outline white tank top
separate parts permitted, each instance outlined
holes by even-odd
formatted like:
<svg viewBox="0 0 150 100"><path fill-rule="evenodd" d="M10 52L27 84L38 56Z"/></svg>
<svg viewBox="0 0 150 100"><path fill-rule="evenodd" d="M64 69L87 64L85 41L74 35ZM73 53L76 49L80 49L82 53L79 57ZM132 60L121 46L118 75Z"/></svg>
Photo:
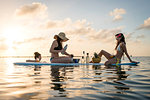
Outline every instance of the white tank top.
<svg viewBox="0 0 150 100"><path fill-rule="evenodd" d="M117 48L117 51L121 51L120 44L119 44Z"/></svg>

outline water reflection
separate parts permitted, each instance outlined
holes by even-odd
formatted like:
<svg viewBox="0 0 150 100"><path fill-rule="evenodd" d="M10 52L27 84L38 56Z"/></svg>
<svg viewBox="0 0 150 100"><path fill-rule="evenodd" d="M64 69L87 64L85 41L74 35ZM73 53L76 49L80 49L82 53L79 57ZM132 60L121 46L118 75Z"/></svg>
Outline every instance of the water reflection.
<svg viewBox="0 0 150 100"><path fill-rule="evenodd" d="M35 76L40 76L41 68L41 66L39 66L35 65L34 68L34 74ZM36 77L34 79L34 84L35 82L36 86L40 86L41 84L41 80L40 80Z"/></svg>
<svg viewBox="0 0 150 100"><path fill-rule="evenodd" d="M47 99L56 99L54 100L63 99L107 99L105 98L112 99L133 99L140 97L140 99L145 98L149 98L149 90L150 84L149 73L150 71L149 66L137 66L139 67L133 66L90 66L92 65L87 66L83 65L79 66L15 66L11 63L7 61L7 63L1 68L0 79L1 80L0 85L0 97L3 99L8 97L8 99L42 99L40 100Z"/></svg>
<svg viewBox="0 0 150 100"><path fill-rule="evenodd" d="M53 86L50 88L54 90L59 90L60 92L64 92L65 91L63 85L64 79L66 72L65 71L65 67L55 66L51 66L51 79ZM62 71L65 73L61 74L60 70L61 68L61 72Z"/></svg>
<svg viewBox="0 0 150 100"><path fill-rule="evenodd" d="M117 78L117 81L113 81L115 83L119 84L117 86L114 86L116 89L118 89L118 90L129 90L130 89L129 86L127 86L125 83L121 82L122 80L126 80L128 76L130 75L126 74L126 72L122 70L121 66L116 66L116 70L118 71L116 73L117 74L118 78ZM123 94L124 92L119 92L118 91L116 93L120 93ZM121 81L120 80L121 80Z"/></svg>
<svg viewBox="0 0 150 100"><path fill-rule="evenodd" d="M71 67L57 66L51 66L51 71L50 69L51 73L50 75L52 83L50 84L52 84L51 89L56 90L60 91L59 92L58 94L54 95L55 96L66 97L67 95L65 88L67 87L67 85L66 81L69 81L67 80L72 78L68 76L70 75L68 74L72 74L73 72L74 67L73 66Z"/></svg>
<svg viewBox="0 0 150 100"><path fill-rule="evenodd" d="M95 72L95 76L93 80L93 81L98 82L105 82L105 84L107 84L114 85L112 86L118 90L113 91L114 92L116 91L116 93L122 93L120 94L124 93L123 91L119 92L121 90L128 90L130 89L129 86L122 82L124 80L126 80L129 75L125 73L127 72L121 68L123 67L119 66L104 66L106 67L96 66L95 65L93 66L92 67L94 71L95 69L94 74ZM108 90L106 91L102 91L105 93L109 92Z"/></svg>
<svg viewBox="0 0 150 100"><path fill-rule="evenodd" d="M97 70L101 69L101 65L94 65L92 66L93 70Z"/></svg>
<svg viewBox="0 0 150 100"><path fill-rule="evenodd" d="M68 79L77 79L73 82L78 84L78 85L72 84L75 90L75 88L76 88L76 92L79 87L77 86L80 85L81 92L80 92L76 93L75 91L74 89L74 91L76 94L76 95L80 95L85 93L86 92L82 92L83 91L87 89L91 89L93 90L97 89L92 87L88 87L93 84L95 85L92 86L96 86L100 88L102 85L103 83L104 85L104 86L109 84L114 87L113 89L114 91L107 89L106 89L101 92L106 93L112 91L112 92L124 94L123 90L128 90L130 89L129 86L124 83L123 83L120 81L126 80L129 75L125 73L127 72L120 66L106 66L94 65L92 66L79 66L79 68L76 68L81 70L77 72L79 74L74 76L69 76L68 72L69 73L71 74L69 75L73 75L73 73L75 70L76 72L75 67L69 67L53 66L49 67L52 69L50 69L51 73L50 76L52 87L51 85L50 89L60 92L57 94L52 94L55 96L64 97L68 97L68 91L65 89L69 89L67 88L70 87L70 84L66 83L70 80ZM92 74L94 74L92 79ZM98 84L95 84L96 82ZM90 93L92 93L91 91ZM74 78L71 78L72 77ZM103 87L102 88L103 90ZM118 90L115 90L116 89ZM94 91L93 92L94 94Z"/></svg>
<svg viewBox="0 0 150 100"><path fill-rule="evenodd" d="M122 70L122 67L120 66L116 66L116 73L118 77L117 80L123 80L128 79L126 78L130 75L126 74L126 71Z"/></svg>

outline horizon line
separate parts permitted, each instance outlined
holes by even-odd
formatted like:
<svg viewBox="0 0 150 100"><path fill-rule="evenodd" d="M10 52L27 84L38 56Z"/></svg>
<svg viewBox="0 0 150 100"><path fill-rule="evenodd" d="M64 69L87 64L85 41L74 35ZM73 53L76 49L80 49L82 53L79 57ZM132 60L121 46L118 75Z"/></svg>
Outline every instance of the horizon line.
<svg viewBox="0 0 150 100"><path fill-rule="evenodd" d="M28 58L32 57L33 58L35 56L0 56L0 58ZM134 57L150 57L150 56L131 56ZM45 58L50 57L52 56L48 56L45 55L41 57ZM83 57L81 56L73 56L76 57Z"/></svg>

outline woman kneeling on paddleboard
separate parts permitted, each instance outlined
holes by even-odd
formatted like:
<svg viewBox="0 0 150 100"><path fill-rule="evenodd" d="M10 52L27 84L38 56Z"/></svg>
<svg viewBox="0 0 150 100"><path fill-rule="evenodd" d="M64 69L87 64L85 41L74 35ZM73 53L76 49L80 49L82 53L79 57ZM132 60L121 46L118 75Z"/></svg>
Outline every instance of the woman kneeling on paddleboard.
<svg viewBox="0 0 150 100"><path fill-rule="evenodd" d="M116 55L112 55L104 50L101 50L99 54L99 55L101 58L103 54L108 60L108 61L105 62L105 65L108 65L121 63L121 59L124 53L125 53L131 63L138 63L134 61L132 61L127 52L125 38L123 34L121 33L115 35L117 42L117 44L115 48L116 52Z"/></svg>
<svg viewBox="0 0 150 100"><path fill-rule="evenodd" d="M50 58L51 63L69 63L73 62L73 55L72 54L68 54L65 49L67 49L62 47L62 43L67 41L70 40L66 37L65 33L61 32L59 34L54 36L54 40L55 39L52 44L50 50L51 56L51 60ZM64 56L60 57L59 54L60 52L65 55L66 55L68 56Z"/></svg>

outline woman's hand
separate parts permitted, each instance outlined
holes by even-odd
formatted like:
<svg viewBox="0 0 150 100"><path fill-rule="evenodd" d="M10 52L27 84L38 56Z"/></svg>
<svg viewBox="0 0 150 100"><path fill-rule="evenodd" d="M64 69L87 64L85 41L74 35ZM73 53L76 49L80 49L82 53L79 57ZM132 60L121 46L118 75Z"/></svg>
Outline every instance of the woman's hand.
<svg viewBox="0 0 150 100"><path fill-rule="evenodd" d="M69 54L69 57L73 58L75 56L73 54Z"/></svg>
<svg viewBox="0 0 150 100"><path fill-rule="evenodd" d="M65 51L63 47L62 50L60 51L63 55L65 52Z"/></svg>

